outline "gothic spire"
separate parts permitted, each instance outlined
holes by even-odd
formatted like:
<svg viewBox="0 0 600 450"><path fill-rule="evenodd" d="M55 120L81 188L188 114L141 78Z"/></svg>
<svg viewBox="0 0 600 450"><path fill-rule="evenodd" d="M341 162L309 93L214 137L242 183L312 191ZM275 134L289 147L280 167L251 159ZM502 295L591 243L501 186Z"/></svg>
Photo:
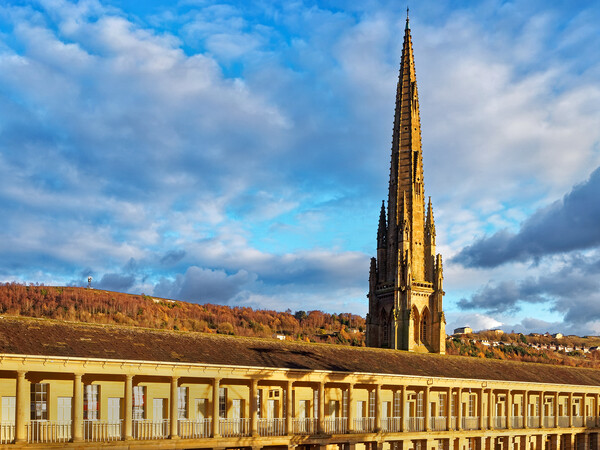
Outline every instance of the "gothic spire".
<svg viewBox="0 0 600 450"><path fill-rule="evenodd" d="M436 232L435 231L435 226L433 210L431 199L431 197L429 197L427 209L426 224L426 229L429 235L435 239Z"/></svg>

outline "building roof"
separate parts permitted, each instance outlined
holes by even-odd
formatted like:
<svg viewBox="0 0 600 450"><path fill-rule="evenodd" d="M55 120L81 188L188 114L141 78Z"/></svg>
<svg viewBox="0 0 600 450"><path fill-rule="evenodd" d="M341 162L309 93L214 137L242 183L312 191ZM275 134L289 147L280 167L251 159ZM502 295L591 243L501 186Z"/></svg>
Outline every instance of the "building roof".
<svg viewBox="0 0 600 450"><path fill-rule="evenodd" d="M364 348L325 344L314 344L266 339L237 337L191 332L168 331L152 329L103 325L17 317L1 317L0 322L0 354L28 355L146 361L177 363L195 363L225 366L240 366L308 370L321 370L348 373L352 372L452 378L600 386L600 370L560 366L444 355L411 353L395 350Z"/></svg>

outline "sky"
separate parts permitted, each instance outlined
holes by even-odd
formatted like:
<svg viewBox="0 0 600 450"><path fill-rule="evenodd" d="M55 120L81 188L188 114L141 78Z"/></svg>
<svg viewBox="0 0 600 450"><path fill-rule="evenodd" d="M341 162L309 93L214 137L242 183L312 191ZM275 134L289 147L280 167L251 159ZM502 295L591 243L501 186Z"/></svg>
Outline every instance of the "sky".
<svg viewBox="0 0 600 450"><path fill-rule="evenodd" d="M369 259L374 256L380 202L387 197L395 93L407 7L401 1L354 1L80 0L0 1L0 281L85 286L90 275L93 287L198 302L266 309L366 313ZM502 0L423 0L409 5L420 104L426 193L434 204L438 250L444 257L446 330L468 325L477 330L499 327L507 331L600 334L600 3L594 1Z"/></svg>

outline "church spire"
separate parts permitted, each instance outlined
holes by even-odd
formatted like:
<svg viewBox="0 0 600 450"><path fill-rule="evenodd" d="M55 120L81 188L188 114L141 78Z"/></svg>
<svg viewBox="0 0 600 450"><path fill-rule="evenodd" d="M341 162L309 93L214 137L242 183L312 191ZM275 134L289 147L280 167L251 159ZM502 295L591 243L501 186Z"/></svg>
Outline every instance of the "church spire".
<svg viewBox="0 0 600 450"><path fill-rule="evenodd" d="M391 245L390 251L396 252L402 247L400 243L404 237L402 233L408 227L411 231L410 242L409 246L411 254L415 255L416 260L411 261L415 277L424 279L424 262L420 252L414 246L422 245L424 236L424 214L425 210L424 199L422 156L421 147L421 132L416 75L409 20L407 10L407 25L405 30L401 60L396 93L396 100L391 155L391 167L388 200L388 214L390 218L390 226L388 230L388 245ZM408 216L408 225L402 222Z"/></svg>
<svg viewBox="0 0 600 450"><path fill-rule="evenodd" d="M443 290L442 285L443 279L441 257L435 253L435 227L431 200L425 203L418 92L408 10L396 92L387 211L387 225L385 205L380 210L376 261L371 268L369 291L369 313L367 317L367 345L400 349L411 351L445 353L445 323L442 307Z"/></svg>

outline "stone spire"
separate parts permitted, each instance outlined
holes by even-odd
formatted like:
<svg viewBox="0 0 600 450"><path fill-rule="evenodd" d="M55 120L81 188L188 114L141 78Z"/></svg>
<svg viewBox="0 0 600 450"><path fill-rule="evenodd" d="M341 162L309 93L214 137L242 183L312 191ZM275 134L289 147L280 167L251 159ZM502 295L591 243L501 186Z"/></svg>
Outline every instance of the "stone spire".
<svg viewBox="0 0 600 450"><path fill-rule="evenodd" d="M388 198L389 220L388 243L390 252L398 251L402 241L402 212L409 216L410 242L410 252L417 258L413 262L413 275L420 278L424 278L424 262L414 244L423 246L424 218L424 196L422 154L421 147L421 129L416 76L408 13L397 87L391 157L391 169Z"/></svg>
<svg viewBox="0 0 600 450"><path fill-rule="evenodd" d="M381 208L377 238L377 257L371 267L369 296L369 313L367 317L367 346L386 347L412 351L445 353L445 322L442 309L442 270L441 257L435 253L435 228L431 198L425 208L421 130L417 84L408 10L397 86L392 141L387 212L387 228L385 205Z"/></svg>

